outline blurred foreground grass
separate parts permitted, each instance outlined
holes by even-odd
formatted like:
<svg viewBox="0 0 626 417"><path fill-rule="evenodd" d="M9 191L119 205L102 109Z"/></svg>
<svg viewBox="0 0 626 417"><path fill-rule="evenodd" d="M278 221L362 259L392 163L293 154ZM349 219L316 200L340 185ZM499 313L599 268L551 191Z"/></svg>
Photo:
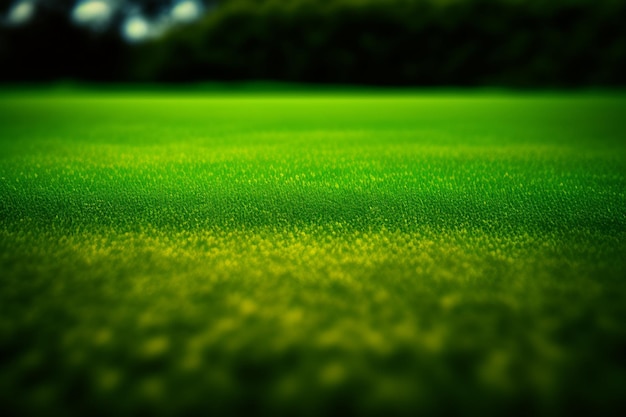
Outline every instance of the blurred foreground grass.
<svg viewBox="0 0 626 417"><path fill-rule="evenodd" d="M483 415L524 414L616 413L624 405L626 330L626 259L626 98L618 94L392 93L344 92L326 93L216 92L199 95L150 92L13 92L0 97L0 409L9 413L78 415L129 414L181 415L201 411L226 415L251 413L312 415L331 414L405 415L418 413Z"/></svg>

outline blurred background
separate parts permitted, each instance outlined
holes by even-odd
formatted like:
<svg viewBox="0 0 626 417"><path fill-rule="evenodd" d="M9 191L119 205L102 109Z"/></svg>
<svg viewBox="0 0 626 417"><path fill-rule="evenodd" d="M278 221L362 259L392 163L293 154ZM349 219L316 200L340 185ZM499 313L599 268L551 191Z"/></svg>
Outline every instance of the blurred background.
<svg viewBox="0 0 626 417"><path fill-rule="evenodd" d="M626 1L620 0L204 0L0 0L0 81L5 83L62 80L129 82L182 82L240 80L267 80L297 82L385 85L493 85L529 87L611 86L626 85Z"/></svg>

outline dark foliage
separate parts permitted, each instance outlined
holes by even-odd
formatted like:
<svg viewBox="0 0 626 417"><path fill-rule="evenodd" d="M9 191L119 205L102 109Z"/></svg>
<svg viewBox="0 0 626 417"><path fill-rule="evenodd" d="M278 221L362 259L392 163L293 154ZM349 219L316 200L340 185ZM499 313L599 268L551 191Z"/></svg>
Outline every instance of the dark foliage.
<svg viewBox="0 0 626 417"><path fill-rule="evenodd" d="M8 77L3 68L2 79L46 79L64 77L145 81L179 81L260 79L305 82L393 85L496 85L533 86L626 85L626 2L610 0L564 0L549 2L533 0L330 0L322 1L300 0L261 1L243 0L223 0L219 7L198 23L173 30L160 39L138 46L123 46L113 34L77 35L78 29L51 20L22 29L6 29L0 40L2 60L13 62ZM53 60L48 52L38 58L27 51L54 51Z"/></svg>
<svg viewBox="0 0 626 417"><path fill-rule="evenodd" d="M230 2L200 24L180 30L141 49L135 65L135 76L141 79L176 81L208 79L272 79L289 81L409 85L466 85L485 84L531 86L609 85L624 84L626 80L626 4L621 2L559 2L551 4L525 1L480 0L447 2L413 1L371 1L357 2L336 1L316 2L299 1L267 3Z"/></svg>
<svg viewBox="0 0 626 417"><path fill-rule="evenodd" d="M126 55L126 47L116 33L111 31L93 32L73 24L65 11L56 7L40 7L34 19L27 25L11 27L0 27L0 81L43 81L72 78L99 81L121 80L125 75L125 67L129 62Z"/></svg>

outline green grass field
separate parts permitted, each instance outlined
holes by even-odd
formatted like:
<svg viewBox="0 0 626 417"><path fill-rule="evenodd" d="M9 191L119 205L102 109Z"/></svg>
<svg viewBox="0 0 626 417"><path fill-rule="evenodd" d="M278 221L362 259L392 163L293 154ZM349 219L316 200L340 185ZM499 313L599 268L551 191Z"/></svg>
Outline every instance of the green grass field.
<svg viewBox="0 0 626 417"><path fill-rule="evenodd" d="M316 91L213 91L198 93L13 89L0 94L0 411L22 415L188 415L201 410L204 414L343 415L568 415L575 412L606 416L626 403L626 94L587 93Z"/></svg>

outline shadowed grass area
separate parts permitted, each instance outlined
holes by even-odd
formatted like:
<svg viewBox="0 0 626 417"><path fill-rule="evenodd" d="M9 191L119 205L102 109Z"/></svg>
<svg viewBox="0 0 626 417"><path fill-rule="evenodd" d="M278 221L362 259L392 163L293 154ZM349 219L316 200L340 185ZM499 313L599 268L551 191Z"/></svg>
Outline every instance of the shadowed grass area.
<svg viewBox="0 0 626 417"><path fill-rule="evenodd" d="M137 414L179 415L201 410L220 413L413 415L422 412L438 414L568 414L575 411L611 413L623 405L625 329L626 175L626 100L619 94L413 93L325 92L209 92L203 95L148 92L11 92L0 99L0 396L3 409L21 414Z"/></svg>

